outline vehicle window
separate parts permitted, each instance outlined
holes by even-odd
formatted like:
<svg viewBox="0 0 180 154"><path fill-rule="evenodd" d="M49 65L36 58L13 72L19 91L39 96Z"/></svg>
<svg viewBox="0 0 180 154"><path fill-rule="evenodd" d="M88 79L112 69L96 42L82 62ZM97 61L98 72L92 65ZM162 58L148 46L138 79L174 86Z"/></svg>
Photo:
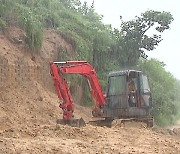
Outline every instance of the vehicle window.
<svg viewBox="0 0 180 154"><path fill-rule="evenodd" d="M125 94L126 92L126 80L125 76L113 76L115 77L110 77L109 80L109 95L116 95Z"/></svg>
<svg viewBox="0 0 180 154"><path fill-rule="evenodd" d="M149 82L148 81L147 76L143 75L142 74L142 78L141 89L142 89L144 93L146 93L150 92Z"/></svg>

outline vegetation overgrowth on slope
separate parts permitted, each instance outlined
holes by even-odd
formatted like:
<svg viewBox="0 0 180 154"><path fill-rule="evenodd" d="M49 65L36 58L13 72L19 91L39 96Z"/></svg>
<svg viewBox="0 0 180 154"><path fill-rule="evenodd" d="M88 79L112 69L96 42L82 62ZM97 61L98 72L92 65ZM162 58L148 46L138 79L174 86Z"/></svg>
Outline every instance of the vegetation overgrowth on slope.
<svg viewBox="0 0 180 154"><path fill-rule="evenodd" d="M85 1L83 4L78 0L12 0L0 0L0 30L4 30L8 26L13 24L25 30L26 34L26 42L30 47L32 52L37 52L41 51L43 39L43 30L46 28L50 28L56 30L66 41L72 45L75 51L75 55L66 55L64 50L60 50L61 60L72 60L77 59L89 61L95 68L97 70L101 85L105 87L107 73L114 70L118 70L121 68L128 67L139 68L148 74L151 82L152 88L154 107L152 113L155 117L157 124L166 125L173 122L175 118L178 114L178 110L180 102L180 97L178 92L177 92L180 86L179 82L169 73L165 71L164 66L156 60L140 60L141 57L146 58L146 52L154 50L162 40L161 35L164 30L169 29L169 26L173 20L172 15L168 12L162 12L150 10L143 13L138 17L130 21L125 21L121 18L122 23L120 29L114 29L109 25L102 24L102 16L97 14L94 9L94 3L89 7ZM83 79L82 83L84 90L85 99L81 101L84 103L91 99L91 98L87 91L88 85ZM154 29L157 33L150 36L146 35L150 29ZM74 81L76 81L77 77L72 77ZM71 82L76 84L77 82Z"/></svg>
<svg viewBox="0 0 180 154"><path fill-rule="evenodd" d="M171 73L167 72L166 72L164 68L165 64L155 59L150 59L152 60L141 60L139 63L138 67L144 72L148 75L151 84L153 100L153 107L152 114L154 115L156 123L157 123L162 126L165 126L169 124L173 124L178 118L179 117L180 103L179 95L180 89L179 81L174 78Z"/></svg>

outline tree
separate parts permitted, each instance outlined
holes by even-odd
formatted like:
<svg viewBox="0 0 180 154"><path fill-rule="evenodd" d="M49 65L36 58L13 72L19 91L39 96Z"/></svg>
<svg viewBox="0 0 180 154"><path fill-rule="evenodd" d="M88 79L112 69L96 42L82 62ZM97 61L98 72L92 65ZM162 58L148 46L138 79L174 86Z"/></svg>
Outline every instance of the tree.
<svg viewBox="0 0 180 154"><path fill-rule="evenodd" d="M173 20L173 19L172 15L168 12L162 12L150 10L145 12L146 13L142 13L140 17L135 16L137 17L133 20L125 22L123 20L121 26L121 31L116 30L117 42L117 46L118 44L120 50L115 52L119 52L119 60L121 65L127 65L131 66L137 64L139 58L142 57L146 58L148 56L144 53L147 51L150 51L155 49L162 40L160 33L165 32L163 31L170 28L169 26ZM153 33L157 32L159 34L154 34L151 36L147 36L149 32Z"/></svg>
<svg viewBox="0 0 180 154"><path fill-rule="evenodd" d="M177 85L177 80L173 77L171 73L165 71L164 65L165 64L155 59L151 59L149 60L141 60L139 63L138 67L146 74L147 74L150 81L151 88L153 101L153 106L152 115L154 116L156 124L164 126L172 123L175 122L175 118L178 116L178 112L180 101L179 96L176 94L180 91L175 90L180 87L178 86Z"/></svg>

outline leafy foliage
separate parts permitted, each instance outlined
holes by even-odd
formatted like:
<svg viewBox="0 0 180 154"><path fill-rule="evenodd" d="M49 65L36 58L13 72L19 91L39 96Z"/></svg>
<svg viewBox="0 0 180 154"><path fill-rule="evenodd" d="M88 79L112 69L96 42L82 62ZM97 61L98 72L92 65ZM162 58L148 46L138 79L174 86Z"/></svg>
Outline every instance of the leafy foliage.
<svg viewBox="0 0 180 154"><path fill-rule="evenodd" d="M6 22L0 18L0 30L3 30L6 26Z"/></svg>
<svg viewBox="0 0 180 154"><path fill-rule="evenodd" d="M32 13L31 9L27 8L22 8L22 12L19 12L23 15L22 16L20 19L20 23L23 28L26 32L27 37L26 40L29 46L32 50L33 51L39 51L41 49L43 38L43 29L42 24L39 20L38 17L34 16L33 11Z"/></svg>
<svg viewBox="0 0 180 154"><path fill-rule="evenodd" d="M148 75L151 85L153 101L153 108L152 113L155 118L156 123L163 126L170 124L174 124L172 123L175 122L175 117L177 116L179 105L180 107L180 100L176 90L180 88L180 86L176 84L177 80L168 72L165 71L164 67L164 63L160 62L159 61L155 59L150 59L152 60L143 60L139 62L139 68Z"/></svg>
<svg viewBox="0 0 180 154"><path fill-rule="evenodd" d="M142 13L140 17L137 17L133 20L125 22L123 21L122 20L121 31L116 30L115 33L116 34L118 39L118 43L120 47L120 52L121 56L119 58L120 63L123 65L127 65L131 66L137 64L139 58L142 57L146 58L147 57L145 53L145 51L149 51L154 50L157 45L162 41L161 35L159 34L153 34L152 36L148 36L149 32L153 33L157 32L161 33L165 31L163 30L169 29L169 25L173 20L173 19L172 15L168 12L160 12L151 10L149 11L144 12L146 13Z"/></svg>

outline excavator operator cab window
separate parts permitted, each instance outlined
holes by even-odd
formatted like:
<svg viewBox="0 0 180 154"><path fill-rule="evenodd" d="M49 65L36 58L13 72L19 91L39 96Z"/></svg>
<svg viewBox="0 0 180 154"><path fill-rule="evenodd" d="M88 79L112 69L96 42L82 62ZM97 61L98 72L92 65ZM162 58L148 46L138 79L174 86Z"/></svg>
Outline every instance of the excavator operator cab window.
<svg viewBox="0 0 180 154"><path fill-rule="evenodd" d="M151 91L150 88L147 76L142 74L140 77L140 84L141 98L141 102L142 106L147 107L151 107L152 105Z"/></svg>
<svg viewBox="0 0 180 154"><path fill-rule="evenodd" d="M109 78L109 88L108 95L110 96L114 96L121 95L125 94L126 89L125 86L125 79L126 81L125 76L113 76Z"/></svg>

